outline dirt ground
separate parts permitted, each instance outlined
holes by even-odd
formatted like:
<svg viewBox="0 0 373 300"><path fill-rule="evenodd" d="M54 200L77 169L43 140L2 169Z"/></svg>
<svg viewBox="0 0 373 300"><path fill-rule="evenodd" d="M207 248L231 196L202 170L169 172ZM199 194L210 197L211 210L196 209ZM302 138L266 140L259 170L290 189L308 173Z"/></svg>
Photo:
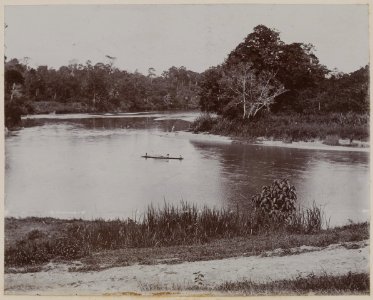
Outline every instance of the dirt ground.
<svg viewBox="0 0 373 300"><path fill-rule="evenodd" d="M191 293L182 290L187 289L193 289L196 283L210 294L214 294L214 287L225 282L248 280L259 283L264 283L279 280L321 275L326 273L332 276L343 275L349 272L369 273L369 241L365 240L360 242L337 244L333 244L323 248L313 247L297 247L285 252L280 249L264 253L260 256L238 257L216 260L189 262L174 264L137 265L111 268L100 271L86 272L69 272L70 267L79 266L80 262L62 263L56 264L50 263L43 267L42 271L33 273L11 273L5 274L5 294L30 295L89 295L116 294L131 292L150 294L158 290L177 291L182 294Z"/></svg>

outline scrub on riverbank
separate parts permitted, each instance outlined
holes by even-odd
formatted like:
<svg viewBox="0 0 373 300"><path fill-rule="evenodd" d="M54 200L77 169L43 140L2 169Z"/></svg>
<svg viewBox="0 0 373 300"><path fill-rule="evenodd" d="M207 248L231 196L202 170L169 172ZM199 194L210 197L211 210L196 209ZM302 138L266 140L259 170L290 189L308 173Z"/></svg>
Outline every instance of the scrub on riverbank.
<svg viewBox="0 0 373 300"><path fill-rule="evenodd" d="M110 232L105 231L104 227L115 228L116 221L103 221L65 220L49 218L33 218L22 219L10 218L5 218L5 268L6 272L10 270L17 271L38 269L48 261L71 260L81 259L84 264L80 270L95 270L109 267L129 265L138 263L153 264L159 260L170 263L179 263L185 261L207 260L227 257L259 255L280 248L284 249L287 254L286 249L303 246L314 247L324 247L331 244L360 241L369 239L369 223L353 224L308 234L282 231L267 232L266 234L211 238L205 242L192 240L186 244L177 243L169 246L132 246L105 247L104 243L110 241L114 245L121 241L115 241L115 236L96 241L97 245L91 244L95 241L86 240L84 248L91 247L92 251L78 252L81 246L73 244L78 242L79 231L83 232L92 226L96 226L96 231L89 234L100 238L100 234L114 234L114 231ZM45 245L52 247L59 239L61 243L59 252L47 259L37 259L42 256L44 258L53 253L45 253ZM26 251L35 248L30 253L30 260L25 260Z"/></svg>
<svg viewBox="0 0 373 300"><path fill-rule="evenodd" d="M105 294L133 292L140 294L147 294L158 291L165 291L185 294L198 292L213 295L229 293L231 295L301 293L315 292L319 294L366 294L369 290L368 278L369 266L369 223L348 225L343 227L322 231L316 234L270 234L244 238L218 239L206 244L199 244L184 246L140 248L130 248L98 252L79 259L57 259L45 264L20 267L5 267L5 294L52 294L56 295L87 294ZM70 221L31 218L27 219L6 219L6 245L12 243L36 228L47 231L50 236L64 234L62 229ZM286 290L290 286L299 286L298 290ZM335 284L344 281L345 286Z"/></svg>
<svg viewBox="0 0 373 300"><path fill-rule="evenodd" d="M256 142L257 140L276 141L283 141L285 145L300 141L307 142L322 141L323 144L331 146L341 146L354 148L367 147L369 138L369 115L365 114L353 114L355 113L341 114L333 113L329 114L310 115L294 114L265 115L254 120L230 119L219 116L207 114L202 114L191 124L191 128L195 133L204 132L208 132L227 136L244 141Z"/></svg>

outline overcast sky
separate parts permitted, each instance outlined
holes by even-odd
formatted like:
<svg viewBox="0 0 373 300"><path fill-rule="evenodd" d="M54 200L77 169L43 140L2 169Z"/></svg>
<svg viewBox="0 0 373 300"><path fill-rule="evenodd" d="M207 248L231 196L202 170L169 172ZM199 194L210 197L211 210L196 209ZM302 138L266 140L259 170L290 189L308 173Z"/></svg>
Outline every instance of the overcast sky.
<svg viewBox="0 0 373 300"><path fill-rule="evenodd" d="M227 56L259 23L280 31L282 40L287 43L296 42L312 43L316 48L320 62L331 69L336 68L344 72L351 72L369 63L368 18L368 5L248 5L145 5L75 6L5 6L5 21L8 26L5 32L6 56L12 58L30 57L29 63L33 66L46 65L57 68L76 59L78 63L85 63L88 59L94 62L108 62L104 55L116 57L115 66L132 72L137 69L146 74L149 67L154 67L158 74L172 66L184 66L189 69L200 72L212 66L222 63Z"/></svg>

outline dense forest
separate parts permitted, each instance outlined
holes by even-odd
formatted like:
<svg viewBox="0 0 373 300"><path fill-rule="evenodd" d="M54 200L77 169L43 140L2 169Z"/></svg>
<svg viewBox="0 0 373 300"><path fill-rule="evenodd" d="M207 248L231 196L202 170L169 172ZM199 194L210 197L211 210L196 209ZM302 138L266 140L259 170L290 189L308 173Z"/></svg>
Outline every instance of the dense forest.
<svg viewBox="0 0 373 300"><path fill-rule="evenodd" d="M115 67L115 59L107 55L108 63L98 63L94 65L89 61L84 64L72 64L55 69L44 66L31 68L25 59L21 62L17 59L5 60L5 102L6 124L11 127L19 122L21 114L57 112L55 113L76 112L120 112L150 110L193 109L199 108L203 111L216 113L225 119L249 123L269 116L284 115L288 116L315 115L319 116L355 114L364 116L363 122L367 123L369 115L369 70L368 65L354 72L347 74L328 69L320 64L312 44L296 43L286 44L280 38L280 32L259 24L227 57L220 65L212 67L200 74L183 68L172 67L157 77L153 68L149 68L148 74L144 75L138 72L131 73Z"/></svg>
<svg viewBox="0 0 373 300"><path fill-rule="evenodd" d="M144 75L138 72L130 73L114 67L113 61L107 64L99 63L93 65L88 60L85 65L79 64L72 64L61 67L57 70L43 66L33 69L15 58L5 63L5 100L7 119L7 124L11 125L18 122L20 114L44 113L99 112L121 112L150 110L197 109L199 104L199 82L200 74L189 70L184 67L172 67L168 70L163 72L161 76L156 76L154 68L149 68L148 74Z"/></svg>

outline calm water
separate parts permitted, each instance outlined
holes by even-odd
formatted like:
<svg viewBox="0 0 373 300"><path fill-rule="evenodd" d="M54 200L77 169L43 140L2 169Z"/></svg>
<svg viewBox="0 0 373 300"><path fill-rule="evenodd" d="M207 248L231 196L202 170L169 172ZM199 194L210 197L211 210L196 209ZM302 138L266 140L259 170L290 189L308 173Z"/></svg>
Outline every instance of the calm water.
<svg viewBox="0 0 373 300"><path fill-rule="evenodd" d="M196 135L180 131L188 127L195 114L127 114L111 116L64 115L23 120L25 128L6 138L5 211L7 216L49 216L65 218L113 218L140 215L149 204L163 205L164 201L178 204L183 200L201 205L220 206L226 205L247 207L251 197L262 185L269 184L276 178L288 177L296 187L300 203L308 207L314 202L324 206L326 214L330 216L332 225L348 224L348 219L355 221L367 220L369 216L369 154L361 152L345 152L295 149L233 144L228 139ZM143 159L139 156L147 154L167 154L184 157L184 161Z"/></svg>

